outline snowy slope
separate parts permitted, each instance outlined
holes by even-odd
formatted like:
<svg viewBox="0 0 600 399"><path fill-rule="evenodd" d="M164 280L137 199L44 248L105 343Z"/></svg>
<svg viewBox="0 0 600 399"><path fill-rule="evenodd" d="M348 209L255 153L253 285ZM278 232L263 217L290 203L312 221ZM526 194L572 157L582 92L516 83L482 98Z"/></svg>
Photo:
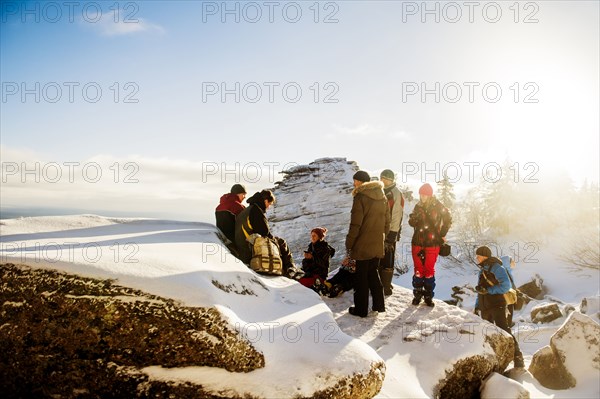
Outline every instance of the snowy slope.
<svg viewBox="0 0 600 399"><path fill-rule="evenodd" d="M228 253L218 237L215 226L201 223L186 223L156 220L110 219L88 215L67 217L47 217L4 220L1 225L0 262L24 263L34 267L52 268L83 276L116 279L119 284L180 301L189 306L216 307L235 330L248 339L265 357L265 368L248 373L231 373L224 370L205 367L164 370L155 366L146 370L152 377L194 381L215 392L232 392L241 396L248 394L264 397L289 397L293 395L309 396L318 390L323 390L356 373L369 374L373 365L381 360L374 350L366 344L339 331L329 309L316 294L295 282L281 277L267 278L258 276Z"/></svg>

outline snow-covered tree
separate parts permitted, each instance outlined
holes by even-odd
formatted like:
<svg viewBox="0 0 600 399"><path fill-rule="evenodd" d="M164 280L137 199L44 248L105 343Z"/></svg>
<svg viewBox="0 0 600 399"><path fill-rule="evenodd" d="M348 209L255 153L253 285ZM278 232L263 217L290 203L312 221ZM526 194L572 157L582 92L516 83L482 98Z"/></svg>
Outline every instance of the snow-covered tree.
<svg viewBox="0 0 600 399"><path fill-rule="evenodd" d="M456 197L454 193L454 186L449 180L446 172L445 171L442 180L437 182L438 188L438 193L437 197L440 202L449 209L453 208Z"/></svg>

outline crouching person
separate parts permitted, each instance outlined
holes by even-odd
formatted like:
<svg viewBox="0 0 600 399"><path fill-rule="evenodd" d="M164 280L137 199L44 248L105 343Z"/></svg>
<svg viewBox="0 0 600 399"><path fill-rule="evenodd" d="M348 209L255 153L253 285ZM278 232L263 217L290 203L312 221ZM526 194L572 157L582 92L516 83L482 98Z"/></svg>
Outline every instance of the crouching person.
<svg viewBox="0 0 600 399"><path fill-rule="evenodd" d="M281 257L283 274L288 277L293 278L298 274L299 270L295 267L290 250L285 240L278 237L274 237L271 233L266 215L267 209L275 202L275 198L272 192L268 190L264 190L256 193L245 201L250 205L236 216L235 233L235 241L241 260L249 265L253 255L252 251L252 247L248 240L253 234L257 234L261 236L274 240L277 245Z"/></svg>
<svg viewBox="0 0 600 399"><path fill-rule="evenodd" d="M298 281L303 285L312 289L319 293L321 293L329 271L330 258L335 255L335 249L330 246L325 239L327 229L322 227L318 227L311 230L311 242L304 254L304 258L302 261L302 269L305 275Z"/></svg>
<svg viewBox="0 0 600 399"><path fill-rule="evenodd" d="M487 246L483 246L476 249L476 254L478 265L481 269L479 274L478 283L476 290L478 294L475 307L475 313L480 312L481 318L495 325L501 329L509 333L513 337L514 343L514 368L523 368L524 364L523 357L518 344L508 324L507 315L507 304L503 294L508 292L511 287L511 282L506 270L502 265L502 261L496 257L492 257L491 251Z"/></svg>

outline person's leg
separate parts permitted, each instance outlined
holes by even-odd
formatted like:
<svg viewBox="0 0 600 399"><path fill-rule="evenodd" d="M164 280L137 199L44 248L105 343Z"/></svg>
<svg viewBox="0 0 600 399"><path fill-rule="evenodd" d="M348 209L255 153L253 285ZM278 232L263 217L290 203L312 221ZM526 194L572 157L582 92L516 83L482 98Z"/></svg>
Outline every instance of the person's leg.
<svg viewBox="0 0 600 399"><path fill-rule="evenodd" d="M435 264L439 255L440 247L428 247L424 249L425 253L424 270L425 275L424 276L424 298L427 305L433 307L434 305L432 300L434 296L435 282Z"/></svg>
<svg viewBox="0 0 600 399"><path fill-rule="evenodd" d="M510 304L512 305L507 305L508 314L507 318L507 322L508 326L512 328L514 326L513 319L514 308L514 304Z"/></svg>
<svg viewBox="0 0 600 399"><path fill-rule="evenodd" d="M314 285L316 278L316 276L312 276L308 277L303 277L298 280L300 284L301 284L306 287L311 287Z"/></svg>
<svg viewBox="0 0 600 399"><path fill-rule="evenodd" d="M366 317L368 313L369 291L368 279L369 265L369 260L356 260L356 271L354 274L354 307L351 307L350 313L357 316Z"/></svg>
<svg viewBox="0 0 600 399"><path fill-rule="evenodd" d="M393 294L392 282L394 271L395 245L395 241L392 249L386 250L384 258L380 262L378 269L381 282L383 286L384 295L388 296Z"/></svg>
<svg viewBox="0 0 600 399"><path fill-rule="evenodd" d="M373 310L380 312L385 312L384 295L383 287L378 272L378 266L381 259L375 258L369 261L369 268L368 277L369 289L371 294Z"/></svg>
<svg viewBox="0 0 600 399"><path fill-rule="evenodd" d="M524 368L524 363L523 356L516 338L512 333L512 331L508 323L507 314L507 310L506 306L500 308L496 308L494 313L494 317L497 326L505 331L511 335L513 339L514 343L514 355L513 359L514 363L514 367L520 368Z"/></svg>
<svg viewBox="0 0 600 399"><path fill-rule="evenodd" d="M411 250L413 261L414 266L413 285L413 296L414 294L413 302L414 306L419 304L424 293L424 276L425 270L423 261L422 252L423 247L416 246L412 246Z"/></svg>
<svg viewBox="0 0 600 399"><path fill-rule="evenodd" d="M290 266L295 268L291 252L286 242L283 238L278 237L274 237L275 240L279 248L280 254L282 261L282 267L285 275Z"/></svg>

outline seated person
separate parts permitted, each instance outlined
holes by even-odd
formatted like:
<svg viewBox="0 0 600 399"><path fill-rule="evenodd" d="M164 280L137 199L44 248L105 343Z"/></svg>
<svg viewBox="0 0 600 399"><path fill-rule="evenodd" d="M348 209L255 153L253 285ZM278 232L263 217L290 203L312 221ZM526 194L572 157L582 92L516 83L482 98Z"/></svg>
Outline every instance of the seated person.
<svg viewBox="0 0 600 399"><path fill-rule="evenodd" d="M304 258L302 261L302 269L304 272L304 277L300 278L299 282L303 285L318 291L318 287L326 280L329 270L330 259L335 253L335 249L330 246L325 239L327 229L322 227L318 227L311 230L311 242L304 254Z"/></svg>

